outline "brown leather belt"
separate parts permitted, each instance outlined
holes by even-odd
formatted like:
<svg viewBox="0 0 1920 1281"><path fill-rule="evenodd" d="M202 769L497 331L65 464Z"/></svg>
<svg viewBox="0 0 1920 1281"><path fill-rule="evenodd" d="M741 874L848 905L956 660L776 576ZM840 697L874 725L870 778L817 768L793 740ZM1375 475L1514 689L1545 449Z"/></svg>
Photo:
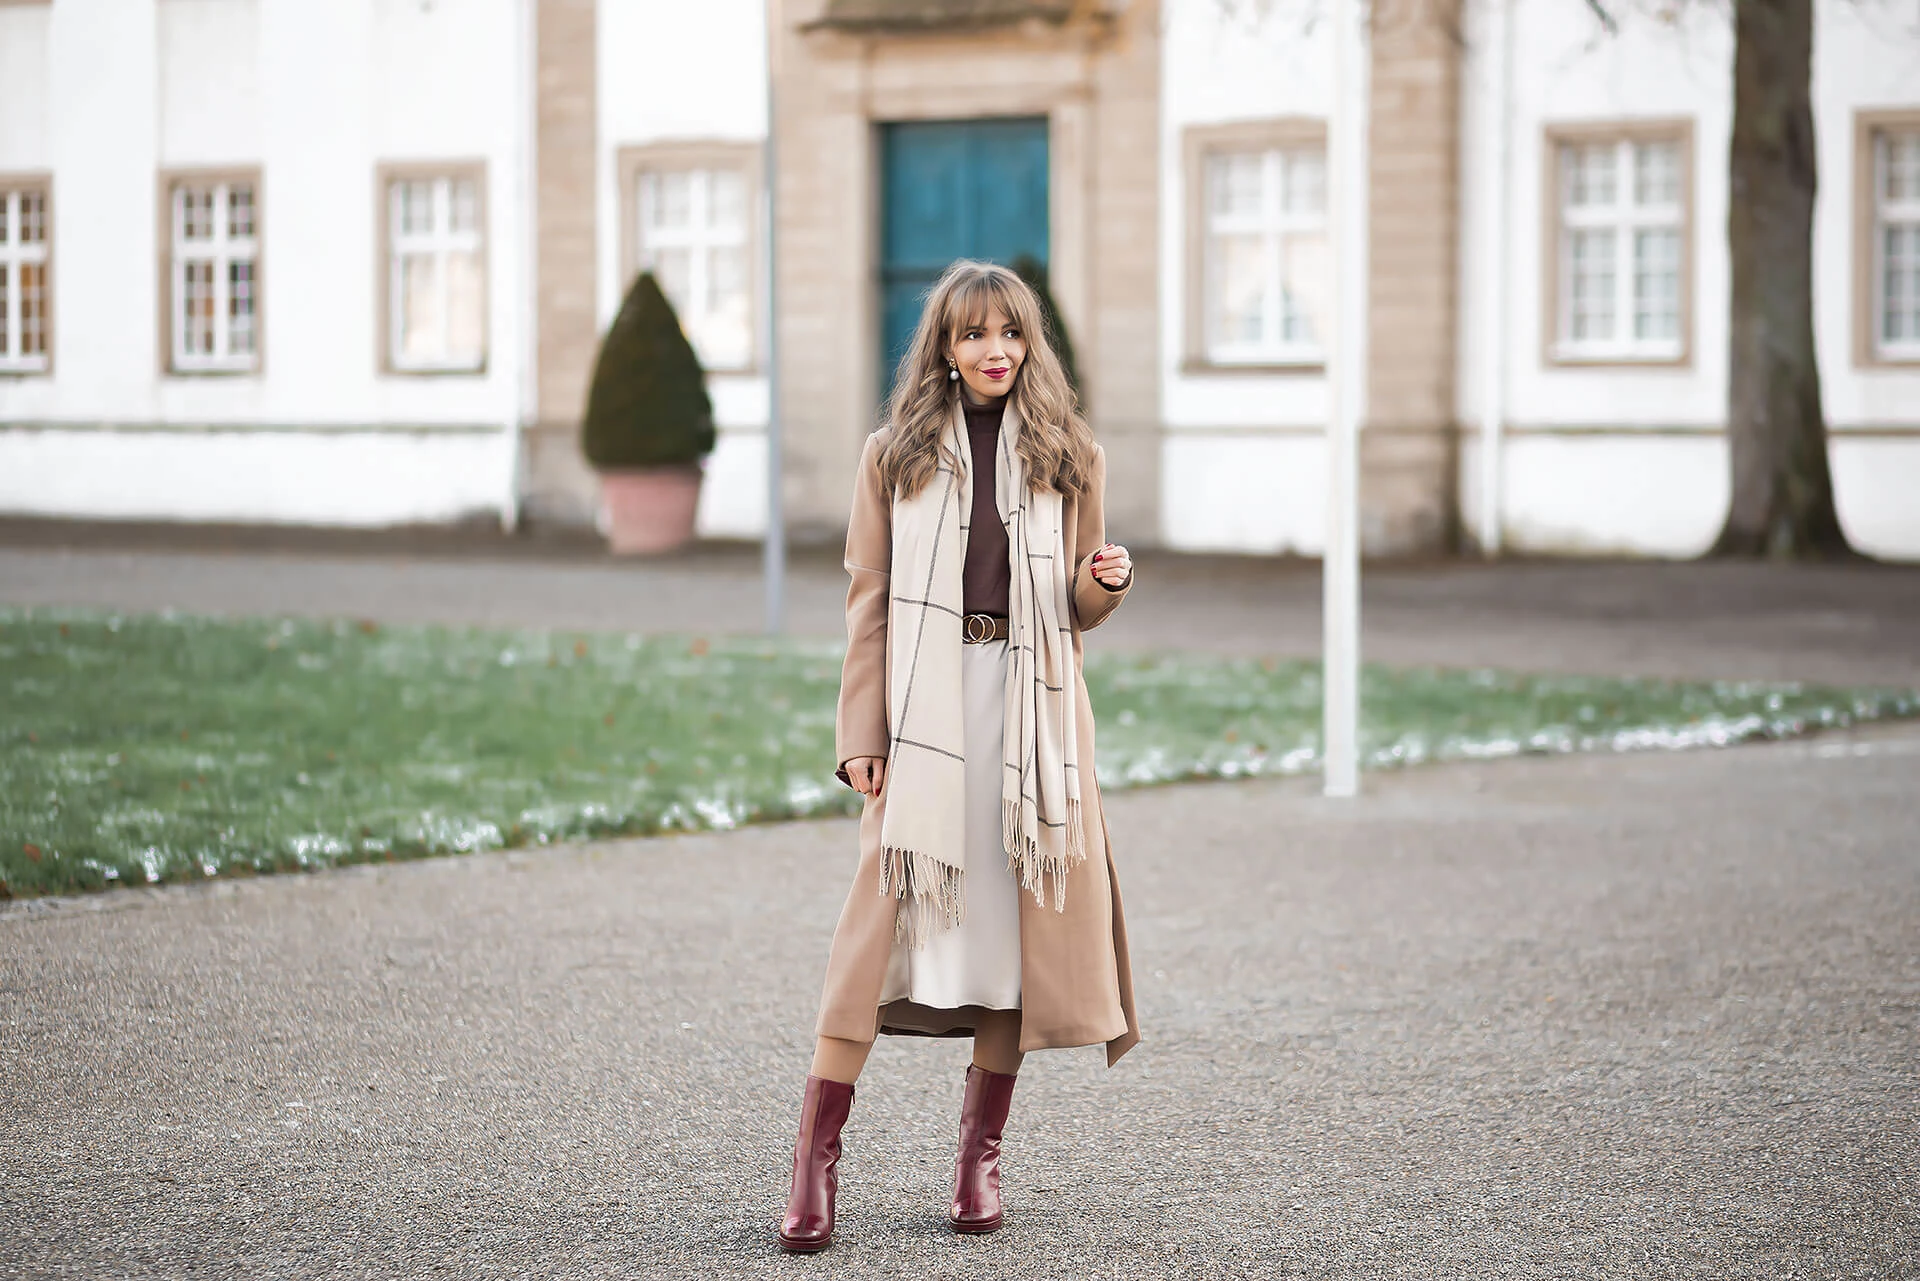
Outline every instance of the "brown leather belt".
<svg viewBox="0 0 1920 1281"><path fill-rule="evenodd" d="M963 619L963 643L975 644L1008 639L1009 627L1007 617L984 614L964 614Z"/></svg>

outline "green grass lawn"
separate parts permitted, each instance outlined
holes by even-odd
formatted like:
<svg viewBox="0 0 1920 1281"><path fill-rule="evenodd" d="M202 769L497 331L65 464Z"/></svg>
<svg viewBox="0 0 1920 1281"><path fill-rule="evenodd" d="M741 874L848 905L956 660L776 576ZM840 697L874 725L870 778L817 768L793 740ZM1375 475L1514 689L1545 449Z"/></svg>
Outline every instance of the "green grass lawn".
<svg viewBox="0 0 1920 1281"><path fill-rule="evenodd" d="M332 623L0 609L0 897L440 854L605 835L697 829L856 811L857 797L831 778L839 648L820 644ZM1740 683L1698 684L1369 668L1364 675L1363 751L1370 767L1525 752L1677 747L1780 736L1873 719L1920 715L1920 692ZM1300 772L1318 767L1318 664L1169 655L1126 657L1093 653L1086 672L1100 727L1097 766L1103 787Z"/></svg>

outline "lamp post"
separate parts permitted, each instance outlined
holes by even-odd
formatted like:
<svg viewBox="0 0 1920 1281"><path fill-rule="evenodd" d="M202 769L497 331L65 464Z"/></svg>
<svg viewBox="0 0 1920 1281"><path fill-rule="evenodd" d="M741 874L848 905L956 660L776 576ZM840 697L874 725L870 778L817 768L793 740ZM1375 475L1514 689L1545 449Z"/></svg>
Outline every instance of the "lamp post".
<svg viewBox="0 0 1920 1281"><path fill-rule="evenodd" d="M1350 798L1358 793L1359 642L1358 429L1364 362L1364 256L1366 251L1365 146L1365 83L1360 58L1364 45L1364 0L1332 0L1333 92L1328 131L1328 245L1331 281L1326 347L1328 489L1326 538L1323 559L1323 707L1324 795Z"/></svg>
<svg viewBox="0 0 1920 1281"><path fill-rule="evenodd" d="M778 275L776 256L777 175L775 93L777 82L775 71L781 5L778 0L771 0L764 6L766 70L766 123L763 149L764 167L762 190L762 247L766 273L765 308L765 373L768 405L766 426L767 510L763 546L763 561L765 632L771 637L783 634L785 623L786 554L779 377L780 365L777 295Z"/></svg>

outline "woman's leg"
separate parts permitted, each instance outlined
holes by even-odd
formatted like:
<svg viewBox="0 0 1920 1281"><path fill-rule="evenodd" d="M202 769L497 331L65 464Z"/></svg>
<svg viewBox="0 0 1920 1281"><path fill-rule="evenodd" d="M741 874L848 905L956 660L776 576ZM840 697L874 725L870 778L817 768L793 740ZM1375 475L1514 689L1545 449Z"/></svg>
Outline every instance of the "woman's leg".
<svg viewBox="0 0 1920 1281"><path fill-rule="evenodd" d="M973 1064L987 1071L1006 1076L1017 1075L1023 1059L1020 1044L1022 1027L1021 1012L1017 1010L987 1011L980 1015L974 1034Z"/></svg>
<svg viewBox="0 0 1920 1281"><path fill-rule="evenodd" d="M810 1071L812 1075L831 1081L851 1085L856 1082L872 1049L872 1043L822 1036L817 1038L815 1051ZM1017 1048L1017 1025L1015 1043Z"/></svg>

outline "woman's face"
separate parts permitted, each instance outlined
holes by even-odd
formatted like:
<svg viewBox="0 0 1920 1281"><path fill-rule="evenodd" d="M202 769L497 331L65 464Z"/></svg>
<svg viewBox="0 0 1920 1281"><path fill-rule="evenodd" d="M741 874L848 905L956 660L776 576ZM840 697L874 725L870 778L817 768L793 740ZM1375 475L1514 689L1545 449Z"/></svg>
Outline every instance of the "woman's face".
<svg viewBox="0 0 1920 1281"><path fill-rule="evenodd" d="M959 372L964 397L976 406L1006 396L1026 356L1026 340L1018 327L996 306L991 306L983 323L962 329L955 337L947 355Z"/></svg>

